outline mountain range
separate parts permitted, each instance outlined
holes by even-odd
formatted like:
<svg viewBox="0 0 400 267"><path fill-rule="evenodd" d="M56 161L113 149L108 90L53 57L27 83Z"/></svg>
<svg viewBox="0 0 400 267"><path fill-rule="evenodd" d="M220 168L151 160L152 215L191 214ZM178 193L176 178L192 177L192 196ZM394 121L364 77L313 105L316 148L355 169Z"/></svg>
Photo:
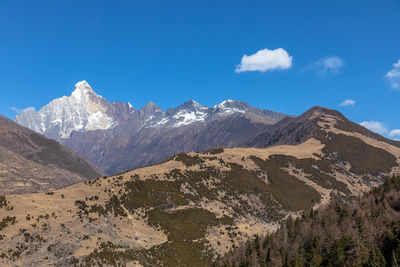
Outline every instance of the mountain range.
<svg viewBox="0 0 400 267"><path fill-rule="evenodd" d="M105 173L111 174L162 161L177 153L195 151L200 152L216 146L233 147L245 145L262 132L267 125L270 125L288 116L281 113L252 107L247 103L231 100L227 100L213 107L203 106L193 100L188 101L177 107L163 111L152 102L137 110L128 102L124 104L120 102L111 103L95 93L86 81L76 83L73 94L52 101L38 111L30 110L23 111L14 120L21 125L55 140L71 148L91 161L102 169Z"/></svg>
<svg viewBox="0 0 400 267"><path fill-rule="evenodd" d="M302 212L321 207L333 202L344 202L357 197L381 184L390 176L399 172L400 162L400 143L380 136L347 119L340 112L320 107L314 107L297 117L283 116L274 123L261 123L255 132L241 140L248 147L215 148L203 153L190 152L178 154L161 163L128 171L120 174L88 181L50 192L25 195L8 195L0 199L0 227L0 261L1 265L74 265L91 266L95 265L172 266L208 266L218 257L243 244L255 235L274 232L287 216L299 216ZM237 112L227 117L228 125L241 125L234 122L247 119L251 114ZM83 132L73 131L69 139L74 135L119 129L124 122L117 122L119 126ZM206 111L192 101L188 105L195 106L205 119L201 124L208 125ZM159 115L164 118L183 109L179 108ZM178 129L176 122L171 122L171 128Z"/></svg>

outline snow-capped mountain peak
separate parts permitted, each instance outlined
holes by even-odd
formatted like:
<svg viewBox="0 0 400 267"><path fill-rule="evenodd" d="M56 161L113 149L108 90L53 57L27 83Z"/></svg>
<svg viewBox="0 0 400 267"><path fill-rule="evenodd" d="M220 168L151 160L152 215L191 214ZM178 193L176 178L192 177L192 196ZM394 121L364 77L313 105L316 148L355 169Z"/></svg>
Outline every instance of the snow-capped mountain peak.
<svg viewBox="0 0 400 267"><path fill-rule="evenodd" d="M202 105L195 101L191 99L190 100L185 102L177 107L169 110L176 113L176 112L180 110L195 111L199 111L208 109L208 107ZM168 109L167 112L168 114Z"/></svg>
<svg viewBox="0 0 400 267"><path fill-rule="evenodd" d="M207 109L208 107L202 105L195 101L196 100L190 99L187 103L196 109L202 110L203 109Z"/></svg>
<svg viewBox="0 0 400 267"><path fill-rule="evenodd" d="M36 112L23 112L16 117L15 121L24 126L52 138L58 139L60 138L67 139L73 131L85 131L102 129L103 130L116 126L116 122L112 115L113 105L100 96L96 94L86 81L76 83L74 90L70 96L65 96L54 100Z"/></svg>
<svg viewBox="0 0 400 267"><path fill-rule="evenodd" d="M88 84L86 80L82 80L84 81L77 82L75 85L75 90L81 90L85 91L86 90L94 92L90 85Z"/></svg>
<svg viewBox="0 0 400 267"><path fill-rule="evenodd" d="M171 127L179 127L183 126L188 125L195 122L204 122L209 114L209 108L200 104L192 99L175 108L167 110L166 113L171 118L168 120L172 122Z"/></svg>
<svg viewBox="0 0 400 267"><path fill-rule="evenodd" d="M215 105L214 108L223 107L228 104L231 103L235 102L234 100L228 99L226 100L225 100L219 104Z"/></svg>
<svg viewBox="0 0 400 267"><path fill-rule="evenodd" d="M90 86L86 81L82 81L77 83L76 82L74 90L71 95L71 97L75 98L76 100L81 101L85 98L88 93L90 93L96 95L92 88Z"/></svg>
<svg viewBox="0 0 400 267"><path fill-rule="evenodd" d="M218 113L220 115L228 115L236 112L240 113L244 113L250 109L251 109L251 106L248 104L244 102L228 99L218 104L213 107L217 114Z"/></svg>
<svg viewBox="0 0 400 267"><path fill-rule="evenodd" d="M207 121L231 115L235 113L242 114L249 113L263 117L265 115L262 110L255 108L244 102L228 99L212 107L204 106L193 100L189 100L177 107L168 109L162 116L153 117L146 126L149 127L170 127L174 128L178 127L187 126L193 123L207 122Z"/></svg>
<svg viewBox="0 0 400 267"><path fill-rule="evenodd" d="M149 122L147 126L150 127L170 127L174 128L189 125L196 122L203 122L207 119L210 114L210 108L202 105L195 101L191 99L191 100L187 101L175 108L171 108L162 113L160 112L158 116L154 116Z"/></svg>

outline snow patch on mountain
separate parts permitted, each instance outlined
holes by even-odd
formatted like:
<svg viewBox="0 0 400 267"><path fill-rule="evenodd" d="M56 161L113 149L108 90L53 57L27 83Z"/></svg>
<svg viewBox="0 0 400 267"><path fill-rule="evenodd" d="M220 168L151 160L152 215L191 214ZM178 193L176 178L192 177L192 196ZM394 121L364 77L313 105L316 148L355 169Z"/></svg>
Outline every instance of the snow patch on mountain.
<svg viewBox="0 0 400 267"><path fill-rule="evenodd" d="M150 124L149 127L155 127L167 124L169 121L169 119L165 117L163 118L162 118L158 121L156 121Z"/></svg>
<svg viewBox="0 0 400 267"><path fill-rule="evenodd" d="M99 109L99 111L92 113L89 114L88 121L85 128L87 130L107 129L112 127L114 122L112 118L110 117L109 117L101 111Z"/></svg>
<svg viewBox="0 0 400 267"><path fill-rule="evenodd" d="M182 126L191 124L195 122L204 122L207 117L207 112L203 112L199 111L195 112L188 112L184 110L180 111L177 114L172 117L178 121L171 126L174 127L180 127Z"/></svg>
<svg viewBox="0 0 400 267"><path fill-rule="evenodd" d="M230 103L234 103L235 101L230 99L226 99L228 100L225 100L219 104L215 105L214 108L222 108L226 106L226 105Z"/></svg>
<svg viewBox="0 0 400 267"><path fill-rule="evenodd" d="M236 101L229 99L218 104L213 107L217 112L220 115L229 115L237 112L240 113L245 113L246 111L245 109L237 107L235 107Z"/></svg>

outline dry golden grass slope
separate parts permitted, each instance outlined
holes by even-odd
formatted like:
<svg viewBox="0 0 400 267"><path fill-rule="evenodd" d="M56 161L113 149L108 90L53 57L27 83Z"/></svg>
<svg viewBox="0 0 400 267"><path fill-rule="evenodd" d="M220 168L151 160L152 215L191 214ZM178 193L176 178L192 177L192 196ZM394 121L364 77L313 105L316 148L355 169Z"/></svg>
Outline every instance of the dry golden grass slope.
<svg viewBox="0 0 400 267"><path fill-rule="evenodd" d="M341 118L324 113L316 114L317 120L311 116L317 128L314 136L297 145L284 145L265 148L246 148L216 149L204 154L195 153L181 154L164 163L134 170L116 176L88 181L51 192L20 195L10 195L0 198L0 266L61 266L74 265L91 266L95 265L110 266L120 265L133 266L206 266L216 258L256 234L274 231L282 219L336 199L344 200L361 194L378 184L399 167L400 149L396 146L357 132L347 131L342 125Z"/></svg>

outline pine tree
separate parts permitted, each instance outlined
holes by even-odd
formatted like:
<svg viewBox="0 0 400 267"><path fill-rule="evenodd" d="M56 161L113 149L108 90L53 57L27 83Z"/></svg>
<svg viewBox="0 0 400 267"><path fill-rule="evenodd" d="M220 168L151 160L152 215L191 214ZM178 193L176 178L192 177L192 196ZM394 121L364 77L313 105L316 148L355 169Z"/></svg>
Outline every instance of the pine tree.
<svg viewBox="0 0 400 267"><path fill-rule="evenodd" d="M304 267L306 263L306 259L305 255L306 255L304 247L301 245L298 249L294 257L294 259L292 265L294 267Z"/></svg>
<svg viewBox="0 0 400 267"><path fill-rule="evenodd" d="M378 249L379 250L372 249L371 252L368 263L368 266L382 266L382 267L386 266L386 262L384 257L380 250Z"/></svg>
<svg viewBox="0 0 400 267"><path fill-rule="evenodd" d="M312 247L309 254L309 258L308 263L310 267L316 267L321 265L323 261L323 258L321 254L320 244L318 236L314 238Z"/></svg>

